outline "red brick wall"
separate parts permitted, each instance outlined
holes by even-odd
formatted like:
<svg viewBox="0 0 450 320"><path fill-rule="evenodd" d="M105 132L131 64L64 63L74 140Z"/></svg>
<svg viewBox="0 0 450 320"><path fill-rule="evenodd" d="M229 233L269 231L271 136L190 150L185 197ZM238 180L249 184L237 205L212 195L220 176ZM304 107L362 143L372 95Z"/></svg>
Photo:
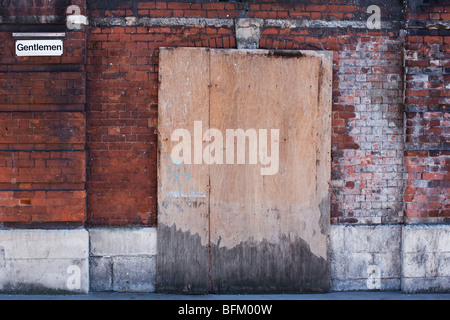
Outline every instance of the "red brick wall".
<svg viewBox="0 0 450 320"><path fill-rule="evenodd" d="M442 21L450 21L450 15L448 7L449 3L448 0L408 0L407 15L407 20L421 20L422 22L427 20Z"/></svg>
<svg viewBox="0 0 450 320"><path fill-rule="evenodd" d="M156 169L156 120L157 104L155 99L157 92L157 82L148 75L156 72L156 64L153 58L155 49L151 50L148 42L138 42L131 37L139 37L135 27L133 35L124 28L92 28L88 36L87 65L88 92L87 116L88 180L88 217L90 225L151 225L155 223L156 201L155 202L156 183L152 174ZM153 37L146 32L144 36Z"/></svg>
<svg viewBox="0 0 450 320"><path fill-rule="evenodd" d="M151 226L156 224L157 196L156 168L157 156L158 57L158 48L162 46L201 46L231 48L235 46L232 30L223 28L171 27L97 27L91 29L88 36L87 67L88 91L87 117L88 177L88 221L90 225L128 226Z"/></svg>
<svg viewBox="0 0 450 320"><path fill-rule="evenodd" d="M2 0L0 10L1 8L1 16L31 16L35 15L44 16L49 16L54 15L63 17L64 16L66 8L73 2L68 0Z"/></svg>
<svg viewBox="0 0 450 320"><path fill-rule="evenodd" d="M292 30L269 28L262 31L261 48L317 50L330 50L334 52L333 122L332 141L332 223L350 223L371 224L400 222L402 218L402 188L403 184L402 165L403 131L402 96L402 63L401 40L396 32L372 32L347 29L324 32L318 29L302 30Z"/></svg>
<svg viewBox="0 0 450 320"><path fill-rule="evenodd" d="M443 28L439 28L436 21L449 21L449 6L442 2L434 5L415 5L413 0L407 14L412 26L409 30L405 45L405 67L406 79L405 106L406 116L405 131L406 149L405 153L407 178L404 200L406 222L411 223L436 222L438 223L448 221L450 217L450 123L449 105L450 101L450 30ZM434 21L426 23L428 19Z"/></svg>
<svg viewBox="0 0 450 320"><path fill-rule="evenodd" d="M260 48L272 49L333 50L334 54L331 208L332 223L368 224L401 223L406 215L407 222L442 222L449 217L448 190L448 135L449 31L444 27L448 20L448 6L439 1L407 0L408 29L402 30L400 22L405 22L403 2L337 0L331 1L244 1L240 2L192 1L135 1L89 0L85 11L83 1L59 1L54 9L44 0L22 0L31 2L27 9L4 0L1 15L7 17L12 25L0 26L0 178L0 222L83 222L86 214L89 226L155 226L157 222L157 176L158 48L164 46L189 46L223 48L236 48L233 19L239 17L265 19L261 32ZM41 15L57 16L52 25L37 25L41 29L67 31L64 56L60 58L16 58L13 51L12 28L31 30L19 19L10 16ZM90 26L79 32L66 30L64 25L65 5L78 4L90 19ZM377 3L382 9L383 30L368 30L365 25L368 18L367 7ZM174 18L210 18L187 25ZM292 21L304 24L295 26Z"/></svg>
<svg viewBox="0 0 450 320"><path fill-rule="evenodd" d="M335 75L333 117L333 184L332 217L334 223L383 223L398 222L402 217L402 149L402 67L401 40L398 31L371 32L364 29L357 31L352 28L293 28L265 27L262 32L260 47L270 49L335 50ZM88 137L90 154L88 186L89 195L88 208L90 222L95 225L152 224L156 222L156 160L154 127L142 127L143 135L147 134L151 160L140 159L140 168L147 167L149 172L125 172L130 169L126 164L135 159L133 133L127 122L127 110L144 101L148 109L140 108L132 114L134 120L147 119L153 124L157 116L157 48L163 46L199 46L219 48L235 48L234 27L190 27L186 26L138 27L104 27L92 28L88 40ZM331 4L254 2L244 3L130 2L116 5L100 0L91 2L90 10L93 17L120 17L133 16L138 19L179 17L234 18L240 16L268 19L348 20L365 22L367 6L346 5L343 0ZM395 10L384 9L386 15L397 18ZM149 183L132 182L146 175ZM122 111L126 117L115 121L109 120L120 117ZM137 97L144 99L132 102ZM117 148L125 149L118 153Z"/></svg>
<svg viewBox="0 0 450 320"><path fill-rule="evenodd" d="M18 19L0 27L0 224L25 227L40 227L50 224L68 225L72 224L81 225L85 222L86 194L85 190L86 172L85 145L85 55L85 32L68 32L64 40L64 55L60 57L15 57L15 40L12 36L12 32L33 31L34 15L50 16L65 13L68 1L56 1L54 7L47 1L3 1L0 10L0 15L7 18L12 15ZM39 31L65 30L65 25L60 25L54 20L55 25L47 27L43 25L38 27Z"/></svg>

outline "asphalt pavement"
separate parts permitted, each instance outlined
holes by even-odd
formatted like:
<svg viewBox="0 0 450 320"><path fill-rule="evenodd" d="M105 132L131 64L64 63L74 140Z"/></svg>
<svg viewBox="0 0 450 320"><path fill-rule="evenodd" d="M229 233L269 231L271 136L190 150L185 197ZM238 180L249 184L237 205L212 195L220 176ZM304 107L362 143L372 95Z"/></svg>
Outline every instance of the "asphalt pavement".
<svg viewBox="0 0 450 320"><path fill-rule="evenodd" d="M316 300L450 300L450 293L446 294L406 294L399 292L334 292L326 294L306 294L246 295L181 295L148 293L92 293L85 295L0 295L0 300L89 300L138 300L159 301L168 300L191 301L278 301L305 300L309 301Z"/></svg>

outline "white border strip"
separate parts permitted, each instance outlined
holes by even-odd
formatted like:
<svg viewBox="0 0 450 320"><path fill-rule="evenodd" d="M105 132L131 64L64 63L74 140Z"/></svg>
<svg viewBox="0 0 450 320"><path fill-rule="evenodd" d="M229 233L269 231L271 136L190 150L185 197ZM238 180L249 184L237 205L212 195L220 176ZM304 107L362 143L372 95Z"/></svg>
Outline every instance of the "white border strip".
<svg viewBox="0 0 450 320"><path fill-rule="evenodd" d="M367 29L367 26L366 22L360 21L336 21L314 20L294 20L268 19L264 21L264 27L271 27L294 28L348 28L363 29Z"/></svg>
<svg viewBox="0 0 450 320"><path fill-rule="evenodd" d="M202 26L225 27L233 27L235 24L235 19L229 18L146 18L128 17L122 18L104 17L102 18L91 18L92 25L97 26ZM364 29L368 29L366 21L351 21L347 20L341 21L312 20L294 19L257 19L262 21L262 26L267 27L294 28L343 28ZM395 22L388 22L382 21L382 29L391 29L395 26Z"/></svg>
<svg viewBox="0 0 450 320"><path fill-rule="evenodd" d="M92 18L91 21L93 26L205 26L228 27L234 27L234 19L207 18L182 18L184 17L176 18L141 18L131 17L121 18L108 17L104 18Z"/></svg>
<svg viewBox="0 0 450 320"><path fill-rule="evenodd" d="M201 26L224 27L234 27L235 23L235 18L187 18L183 17L159 18L147 18L149 17L139 18L131 16L122 18L104 17L91 18L92 25L97 26ZM319 20L289 19L261 19L263 27L298 28L341 28L368 29L366 21L356 20L337 20L333 21ZM0 24L11 23L39 23L43 24L50 23L61 22L61 17L51 16L30 16L22 17L13 16L9 17L0 17ZM393 29L399 22L392 22L382 21L382 29Z"/></svg>
<svg viewBox="0 0 450 320"><path fill-rule="evenodd" d="M13 33L12 36L15 37L36 38L35 37L43 38L50 37L48 38L59 37L65 37L66 35L66 33Z"/></svg>

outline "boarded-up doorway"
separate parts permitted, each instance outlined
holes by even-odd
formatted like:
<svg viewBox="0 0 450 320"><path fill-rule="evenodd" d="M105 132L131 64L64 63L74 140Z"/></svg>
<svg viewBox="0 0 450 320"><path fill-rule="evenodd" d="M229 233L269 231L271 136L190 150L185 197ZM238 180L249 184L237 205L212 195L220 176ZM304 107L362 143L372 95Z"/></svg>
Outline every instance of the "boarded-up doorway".
<svg viewBox="0 0 450 320"><path fill-rule="evenodd" d="M329 184L330 180L332 56L330 52L245 50L216 50L200 48L161 48L160 53L158 198L158 232L157 287L159 292L218 293L325 292L329 290L329 264L327 243L329 222Z"/></svg>

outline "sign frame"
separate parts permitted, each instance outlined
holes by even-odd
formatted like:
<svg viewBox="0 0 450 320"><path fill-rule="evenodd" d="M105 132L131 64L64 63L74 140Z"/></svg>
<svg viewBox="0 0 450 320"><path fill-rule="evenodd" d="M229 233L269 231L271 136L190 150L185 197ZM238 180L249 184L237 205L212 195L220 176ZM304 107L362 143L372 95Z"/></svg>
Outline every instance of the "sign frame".
<svg viewBox="0 0 450 320"><path fill-rule="evenodd" d="M21 57L32 56L62 56L64 52L64 47L63 40L57 39L51 39L53 40L45 39L41 40L37 39L35 40L16 40L15 47L16 55Z"/></svg>

